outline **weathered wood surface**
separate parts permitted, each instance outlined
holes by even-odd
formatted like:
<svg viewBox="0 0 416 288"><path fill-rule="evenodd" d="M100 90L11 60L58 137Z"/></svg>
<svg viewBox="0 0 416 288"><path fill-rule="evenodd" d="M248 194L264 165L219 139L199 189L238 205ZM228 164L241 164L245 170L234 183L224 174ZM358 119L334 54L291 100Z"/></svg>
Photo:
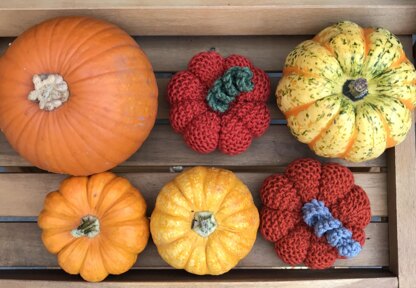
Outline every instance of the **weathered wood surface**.
<svg viewBox="0 0 416 288"><path fill-rule="evenodd" d="M389 220L390 224L389 231L390 261L389 265L391 270L398 276L399 282L399 287L404 287L408 288L415 287L416 279L415 266L416 268L416 251L415 247L416 239L416 230L414 229L416 216L416 157L415 130L414 121L409 135L403 143L396 147L388 153L388 163L389 167L388 188Z"/></svg>
<svg viewBox="0 0 416 288"><path fill-rule="evenodd" d="M391 1L387 0L352 0L347 3L336 3L326 0L307 0L294 2L290 0L222 0L202 1L180 0L175 2L164 0L155 1L113 0L34 1L15 0L0 2L0 36L16 36L33 24L53 16L73 14L91 15L112 21L134 35L145 36L135 38L149 57L157 74L160 94L159 120L167 120L166 86L171 74L165 74L185 69L190 58L196 53L214 48L225 56L234 53L248 56L256 66L273 73L271 99L269 104L274 120L284 119L273 101L275 87L286 56L296 45L330 24L343 19L353 20L362 25L383 26L398 34L411 34L416 26L416 2L412 0ZM271 277L259 278L263 268L288 268L274 255L273 246L259 237L250 255L241 262L238 268L257 268L237 277L234 270L224 278L199 278L186 274L188 278L164 278L140 283L140 287L194 287L197 280L200 287L277 287L362 287L398 287L414 287L415 250L413 244L416 240L414 229L416 184L414 137L399 146L391 150L387 169L389 177L389 207L387 208L386 173L355 173L356 181L366 189L371 199L373 216L389 216L389 223L371 223L367 229L368 238L365 248L357 258L337 262L336 266L345 267L389 266L400 277L380 276L382 271L372 277L368 275L345 277L336 270L328 271L330 278L318 273L316 277L287 279L281 274ZM156 167L207 165L232 167L252 172L238 173L253 191L258 191L261 182L269 173L264 172L285 166L296 158L308 156L315 157L306 145L297 142L284 125L272 125L266 135L255 141L249 151L239 156L229 157L219 153L200 155L186 147L180 135L175 134L168 125L157 125L141 150L121 165L129 167L140 167L142 173L121 173L140 188L148 201L150 211L159 188L176 174L149 172ZM46 193L55 189L63 176L44 173L36 174L0 174L0 216L37 216ZM0 223L0 266L57 268L56 258L46 252L40 240L40 232L35 223ZM69 278L59 277L50 280L32 281L1 275L0 287L90 287L89 283L74 281L51 281ZM155 246L150 243L134 268L147 268L146 274L168 268L158 255ZM4 136L0 136L0 166L31 166L14 152L6 142ZM359 164L340 162L350 167L371 167L375 171L387 166L385 155L375 160ZM109 279L105 287L136 287L138 283L122 276ZM410 36L401 36L406 52L410 57L412 42ZM13 38L0 38L0 53L4 50ZM261 35L293 35L291 36L229 36L234 35ZM181 37L144 35L188 35Z"/></svg>
<svg viewBox="0 0 416 288"><path fill-rule="evenodd" d="M397 287L397 278L387 271L372 269L332 269L328 270L270 269L266 270L254 269L237 269L219 276L198 276L187 273L182 270L148 270L144 271L135 269L121 275L108 277L105 282L105 287L115 288L128 287L143 287L148 288L152 287L177 288L199 287L206 288L219 287L223 288L234 287L247 287L270 288L274 287L303 288L317 287L322 288L344 288L348 287L361 288L375 287L380 288L390 288ZM19 287L52 288L82 288L97 287L96 283L87 283L79 277L66 274L60 270L43 270L39 273L34 274L30 271L21 270L19 271L7 271L7 274L0 270L0 287L14 288ZM6 274L9 279L2 280ZM275 279L279 279L278 284Z"/></svg>
<svg viewBox="0 0 416 288"><path fill-rule="evenodd" d="M42 244L40 236L41 232L36 223L0 223L0 266L37 267L57 267L56 257L48 253ZM335 263L335 266L343 267L350 266L387 266L389 262L388 249L388 223L372 223L366 228L367 240L363 250L358 256L350 259L340 260ZM275 254L273 244L264 240L259 233L255 244L249 255L238 264L238 268L262 268L266 269L282 267L288 267L288 265L282 262ZM142 268L170 268L160 257L154 244L149 242L148 246L139 257L135 267Z"/></svg>
<svg viewBox="0 0 416 288"><path fill-rule="evenodd" d="M185 143L181 135L175 133L169 125L156 125L143 145L130 159L119 165L124 166L175 166L179 165L188 166L200 165L215 166L285 166L297 158L308 157L317 157L309 148L306 144L299 143L291 134L288 128L284 125L271 125L263 136L254 140L248 150L241 154L234 156L229 156L217 151L209 154L199 154L188 147ZM0 166L31 166L12 149L5 139L4 135L0 135ZM380 157L373 160L360 163L355 163L344 161L339 159L317 158L326 162L338 162L350 167L386 167L386 162L384 154Z"/></svg>
<svg viewBox="0 0 416 288"><path fill-rule="evenodd" d="M12 174L0 173L0 216L37 216L42 208L44 199L47 193L58 189L59 183L67 176L46 173L42 174L14 173ZM374 216L387 216L386 173L354 173L355 182L364 188L370 198L372 214ZM153 209L157 195L165 183L172 180L177 174L175 173L117 173L117 175L127 178L136 187L141 191L148 205L148 216ZM237 175L249 188L252 193L257 206L260 207L259 190L264 179L272 174L263 172L249 173L237 173Z"/></svg>
<svg viewBox="0 0 416 288"><path fill-rule="evenodd" d="M326 0L306 0L302 1L276 0L233 0L197 1L189 0L173 1L163 0L155 1L147 0L138 2L134 0L112 1L108 0L104 1L87 0L63 1L43 0L39 1L7 0L0 3L0 36L14 36L19 34L29 27L45 19L65 15L82 15L93 16L109 20L119 25L132 35L279 35L314 34L329 24L345 19L358 22L364 25L383 26L398 34L412 34L416 25L416 4L413 0L379 1L373 0L369 1L351 0L347 2L337 3Z"/></svg>
<svg viewBox="0 0 416 288"><path fill-rule="evenodd" d="M191 280L185 282L164 280L165 281L139 282L135 281L131 282L110 282L106 281L106 287L111 288L131 288L135 287L148 288L193 288L197 285L200 288L213 288L211 287L224 288L240 287L243 288L249 287L266 288L272 288L276 287L276 281L266 281L259 279L239 280L235 278L230 281L213 280L215 281L200 281L196 282ZM278 281L278 287L291 288L308 288L312 287L327 288L366 288L370 287L385 288L393 288L397 287L397 278L393 277L343 279L336 279L336 274L333 279L323 279L293 280L284 280ZM29 287L34 288L83 288L96 287L98 284L83 282L57 281L39 280L41 281L21 280L0 280L0 287L15 288Z"/></svg>
<svg viewBox="0 0 416 288"><path fill-rule="evenodd" d="M249 58L254 65L266 71L271 72L282 71L286 56L299 44L304 41L312 38L312 35L301 35L295 36L291 35L289 36L184 36L180 37L168 36L163 37L145 36L134 37L145 52L153 66L154 71L159 72L175 72L186 69L189 60L196 54L203 51L207 51L213 48L218 52L225 57L234 54L239 54ZM412 40L410 36L399 36L405 51L410 59L412 56ZM14 38L6 37L0 37L0 53L2 55ZM272 92L273 92L276 85L272 85Z"/></svg>

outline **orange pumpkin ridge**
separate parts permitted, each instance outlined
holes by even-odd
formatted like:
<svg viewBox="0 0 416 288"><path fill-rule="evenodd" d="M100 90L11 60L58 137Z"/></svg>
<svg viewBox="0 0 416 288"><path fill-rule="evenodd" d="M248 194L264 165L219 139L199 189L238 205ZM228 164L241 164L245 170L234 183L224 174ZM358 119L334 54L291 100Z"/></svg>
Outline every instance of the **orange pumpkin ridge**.
<svg viewBox="0 0 416 288"><path fill-rule="evenodd" d="M303 104L301 105L288 111L284 112L285 117L288 118L291 116L295 116L299 113L306 109L315 103L317 101L314 101L309 103Z"/></svg>
<svg viewBox="0 0 416 288"><path fill-rule="evenodd" d="M391 133L390 128L385 117L381 112L377 110L377 112L381 121L382 121L383 126L386 132L386 148L394 147L397 144L395 140L391 137Z"/></svg>
<svg viewBox="0 0 416 288"><path fill-rule="evenodd" d="M318 75L307 71L302 70L300 67L292 66L286 66L288 67L284 67L283 72L283 76L285 76L289 75L293 73L295 74L304 76L309 77L319 77Z"/></svg>
<svg viewBox="0 0 416 288"><path fill-rule="evenodd" d="M408 60L403 49L400 52L400 56L395 62L390 65L389 69L393 69L398 67L404 62L408 61Z"/></svg>
<svg viewBox="0 0 416 288"><path fill-rule="evenodd" d="M374 28L362 28L363 34L364 48L365 46L364 55L366 56L368 55L370 48L370 44L371 42L369 38L370 34L374 32L375 31Z"/></svg>
<svg viewBox="0 0 416 288"><path fill-rule="evenodd" d="M329 54L335 58L336 58L335 54L334 53L333 48L329 46L329 43L322 42L321 37L320 37L317 35L311 39L323 47L327 50Z"/></svg>
<svg viewBox="0 0 416 288"><path fill-rule="evenodd" d="M313 148L316 143L324 134L332 125L335 119L339 114L340 112L340 108L329 120L327 124L325 126L319 133L312 141L308 143L309 147Z"/></svg>
<svg viewBox="0 0 416 288"><path fill-rule="evenodd" d="M415 107L412 101L408 99L398 98L400 102L401 100L402 104L406 106L406 108L412 111L414 108Z"/></svg>
<svg viewBox="0 0 416 288"><path fill-rule="evenodd" d="M343 158L348 156L348 154L352 148L352 147L354 144L358 134L357 128L355 127L354 126L354 130L349 140L348 139L348 143L344 152L339 155L338 155L335 157Z"/></svg>

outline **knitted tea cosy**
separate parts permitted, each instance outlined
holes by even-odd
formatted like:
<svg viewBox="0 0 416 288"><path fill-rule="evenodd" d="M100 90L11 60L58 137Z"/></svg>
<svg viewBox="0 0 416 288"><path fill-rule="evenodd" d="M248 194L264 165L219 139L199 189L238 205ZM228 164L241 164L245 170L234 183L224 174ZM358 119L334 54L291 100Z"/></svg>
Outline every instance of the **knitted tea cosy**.
<svg viewBox="0 0 416 288"><path fill-rule="evenodd" d="M176 132L183 134L186 144L199 153L208 153L218 149L224 153L232 155L238 154L246 150L250 145L253 138L261 136L269 126L270 116L266 103L270 93L270 83L267 74L259 68L254 67L250 61L241 55L234 55L224 58L214 51L198 53L191 59L188 65L188 70L182 71L174 75L168 86L168 100L170 104L170 121L173 128Z"/></svg>
<svg viewBox="0 0 416 288"><path fill-rule="evenodd" d="M359 254L365 241L365 234L364 229L369 223L371 218L370 203L366 194L362 188L354 184L353 176L350 170L343 166L335 163L324 164L312 159L300 159L291 163L284 174L278 174L270 176L264 181L260 194L262 202L264 206L261 212L261 232L266 240L274 242L277 255L285 262L292 265L303 264L314 269L323 269L332 266L336 259L353 257Z"/></svg>

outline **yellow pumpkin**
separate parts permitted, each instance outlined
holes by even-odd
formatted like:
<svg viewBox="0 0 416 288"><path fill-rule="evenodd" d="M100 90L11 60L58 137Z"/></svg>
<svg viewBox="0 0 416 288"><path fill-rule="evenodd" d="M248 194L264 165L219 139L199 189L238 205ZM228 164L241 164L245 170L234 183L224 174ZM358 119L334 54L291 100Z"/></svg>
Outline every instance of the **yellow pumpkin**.
<svg viewBox="0 0 416 288"><path fill-rule="evenodd" d="M292 133L298 140L309 145L319 156L344 158L354 162L359 162L375 158L382 154L386 148L393 147L404 140L411 126L411 112L416 104L416 74L414 66L406 57L401 43L392 33L382 28L362 28L354 23L346 21L330 26L322 31L311 40L304 41L289 54L284 65L283 76L276 90L278 106L285 115Z"/></svg>
<svg viewBox="0 0 416 288"><path fill-rule="evenodd" d="M163 187L157 198L155 208L151 216L150 224L152 237L162 258L174 268L183 269L191 273L201 275L207 274L218 275L227 272L249 253L255 241L259 224L259 213L253 202L251 193L245 185L230 171L222 169L202 167L195 167L182 173Z"/></svg>
<svg viewBox="0 0 416 288"><path fill-rule="evenodd" d="M61 183L59 190L48 194L45 200L44 207L39 216L38 224L42 231L42 241L49 252L57 255L59 266L69 274L80 274L85 280L95 282L103 280L109 274L120 274L125 272L133 266L139 253L145 249L149 236L149 226L146 214L146 204L139 191L132 186L128 180L110 173L102 173L87 177L72 177L65 180Z"/></svg>

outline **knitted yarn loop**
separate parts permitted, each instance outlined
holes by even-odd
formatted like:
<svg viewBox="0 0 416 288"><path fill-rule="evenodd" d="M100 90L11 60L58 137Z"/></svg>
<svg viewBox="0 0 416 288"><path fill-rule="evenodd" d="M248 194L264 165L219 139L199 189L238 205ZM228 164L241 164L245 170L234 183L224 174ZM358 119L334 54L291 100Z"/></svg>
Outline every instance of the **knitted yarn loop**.
<svg viewBox="0 0 416 288"><path fill-rule="evenodd" d="M338 219L334 218L329 210L325 205L324 202L313 199L312 201L304 204L302 208L303 218L307 225L314 228L315 234L317 237L321 237L325 235L328 243L329 244L337 249L340 256L347 257L353 257L358 255L362 248L360 244L352 238L352 232L344 227Z"/></svg>
<svg viewBox="0 0 416 288"><path fill-rule="evenodd" d="M213 85L208 92L206 99L208 104L213 111L219 112L223 113L228 110L230 103L233 102L238 95L243 92L248 92L254 90L254 83L251 81L253 77L253 73L249 67L243 67L235 66L228 69L223 75L223 76L216 80Z"/></svg>

